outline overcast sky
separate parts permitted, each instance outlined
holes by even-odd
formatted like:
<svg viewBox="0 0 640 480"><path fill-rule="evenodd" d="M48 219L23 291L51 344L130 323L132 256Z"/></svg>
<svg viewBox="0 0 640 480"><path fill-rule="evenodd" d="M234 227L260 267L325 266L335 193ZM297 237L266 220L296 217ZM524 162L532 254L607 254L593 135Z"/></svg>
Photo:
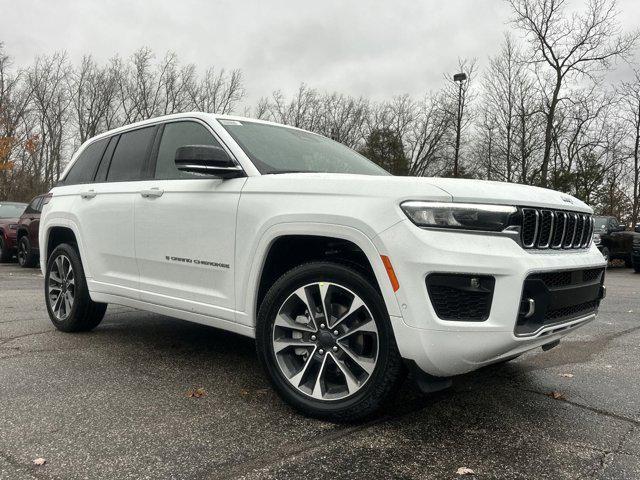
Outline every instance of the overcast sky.
<svg viewBox="0 0 640 480"><path fill-rule="evenodd" d="M90 52L101 62L117 54L126 57L141 46L149 46L160 56L168 50L176 52L183 63L194 62L202 70L211 65L228 69L239 68L243 70L249 105L276 89L291 94L302 81L313 87L380 99L403 93L419 96L427 91L441 87L444 72L454 72L458 57L477 57L483 67L488 56L496 53L510 15L508 6L503 0L361 0L357 1L339 0L166 0L146 1L120 0L82 1L60 0L0 0L0 40L18 65L28 64L38 55L65 49L73 61ZM627 30L640 25L640 0L618 0L622 23ZM623 65L612 76L623 79L628 73ZM576 5L583 0L571 0Z"/></svg>

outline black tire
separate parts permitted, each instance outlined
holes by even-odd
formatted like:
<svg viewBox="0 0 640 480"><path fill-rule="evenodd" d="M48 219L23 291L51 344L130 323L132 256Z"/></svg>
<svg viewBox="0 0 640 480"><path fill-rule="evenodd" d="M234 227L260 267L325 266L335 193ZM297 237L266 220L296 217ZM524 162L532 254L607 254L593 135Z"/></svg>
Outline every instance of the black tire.
<svg viewBox="0 0 640 480"><path fill-rule="evenodd" d="M282 275L268 291L259 309L256 332L256 343L258 356L265 371L278 394L288 403L302 413L315 418L337 422L354 422L371 416L391 401L406 373L405 368L398 350L384 301L374 286L363 275L350 268L333 262L312 262L297 267ZM296 289L314 282L330 282L346 288L360 297L370 312L377 329L378 341L376 363L370 375L355 393L338 400L323 400L314 398L299 391L291 384L278 365L274 351L273 336L274 322L281 306Z"/></svg>
<svg viewBox="0 0 640 480"><path fill-rule="evenodd" d="M629 258L628 258L624 260L625 264L625 268L633 268L633 263L631 259Z"/></svg>
<svg viewBox="0 0 640 480"><path fill-rule="evenodd" d="M18 251L17 256L19 265L23 268L32 268L36 266L38 261L37 255L32 250L28 236L25 235L20 238L18 244Z"/></svg>
<svg viewBox="0 0 640 480"><path fill-rule="evenodd" d="M81 261L74 244L62 244L55 248L48 259L45 277L45 300L50 319L56 328L65 332L78 332L92 330L101 322L105 314L107 304L94 302L90 298ZM48 287L57 283L52 277L52 270L55 278L57 274L54 270L58 258L62 260L66 259L70 262L73 273L73 299L70 310L63 315L57 315L54 311L55 301ZM65 287L65 291L72 288Z"/></svg>
<svg viewBox="0 0 640 480"><path fill-rule="evenodd" d="M608 265L610 261L610 252L608 248L609 247L603 247L603 248L601 252L604 258Z"/></svg>
<svg viewBox="0 0 640 480"><path fill-rule="evenodd" d="M6 243L4 239L0 233L0 263L5 263L10 262L13 256L12 252L7 249L6 248Z"/></svg>
<svg viewBox="0 0 640 480"><path fill-rule="evenodd" d="M634 262L633 268L636 273L640 273L640 260Z"/></svg>

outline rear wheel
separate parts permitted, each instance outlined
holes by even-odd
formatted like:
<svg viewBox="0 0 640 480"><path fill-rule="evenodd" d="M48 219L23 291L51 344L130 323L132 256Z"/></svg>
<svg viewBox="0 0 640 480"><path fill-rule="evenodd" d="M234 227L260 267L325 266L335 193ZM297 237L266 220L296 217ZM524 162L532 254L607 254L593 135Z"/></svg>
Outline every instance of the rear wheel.
<svg viewBox="0 0 640 480"><path fill-rule="evenodd" d="M36 266L37 262L37 255L33 252L31 247L30 242L27 236L22 236L19 240L18 245L18 249L17 256L19 265L24 268L31 268Z"/></svg>
<svg viewBox="0 0 640 480"><path fill-rule="evenodd" d="M55 327L62 331L69 332L87 331L96 327L103 319L107 306L106 304L94 302L90 298L82 265L79 255L73 245L67 244L60 244L52 253L48 260L45 278L45 294L47 309L51 320Z"/></svg>
<svg viewBox="0 0 640 480"><path fill-rule="evenodd" d="M371 283L355 270L338 264L327 262L315 262L300 266L284 274L267 293L259 311L256 338L258 355L275 388L282 398L301 412L314 417L336 421L352 421L361 419L374 413L390 400L403 378L404 369L395 341L383 300Z"/></svg>

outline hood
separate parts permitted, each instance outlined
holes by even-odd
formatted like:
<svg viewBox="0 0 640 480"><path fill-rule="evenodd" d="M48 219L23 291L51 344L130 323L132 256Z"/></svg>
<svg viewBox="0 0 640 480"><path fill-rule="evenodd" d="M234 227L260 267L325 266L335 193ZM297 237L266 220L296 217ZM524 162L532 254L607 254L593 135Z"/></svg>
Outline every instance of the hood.
<svg viewBox="0 0 640 480"><path fill-rule="evenodd" d="M17 218L0 218L0 225L2 225L17 224L19 221L19 217L15 217Z"/></svg>
<svg viewBox="0 0 640 480"><path fill-rule="evenodd" d="M478 180L441 178L427 178L429 183L449 193L455 202L465 202L499 204L507 204L519 206L530 206L592 213L592 209L582 201L570 195L554 190L520 184Z"/></svg>
<svg viewBox="0 0 640 480"><path fill-rule="evenodd" d="M376 176L362 175L323 173L287 173L289 174L267 175L252 178L243 191L248 192L253 191L296 194L319 194L328 195L381 197L392 198L400 202L407 200L425 200L499 204L559 209L592 213L591 208L576 198L566 194L552 190L518 184L477 180L424 177Z"/></svg>

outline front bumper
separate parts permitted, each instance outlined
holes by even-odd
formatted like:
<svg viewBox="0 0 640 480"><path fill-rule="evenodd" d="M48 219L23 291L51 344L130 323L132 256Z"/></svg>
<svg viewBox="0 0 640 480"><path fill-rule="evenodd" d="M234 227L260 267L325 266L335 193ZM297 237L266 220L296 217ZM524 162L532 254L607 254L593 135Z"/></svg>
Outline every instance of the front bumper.
<svg viewBox="0 0 640 480"><path fill-rule="evenodd" d="M534 273L561 270L570 270L605 267L603 257L594 245L586 250L523 250L513 239L500 235L466 233L432 229L420 229L406 220L379 234L380 248L389 255L400 284L396 296L402 316L391 319L399 349L403 357L413 361L424 371L435 376L449 376L464 373L555 341L579 326L595 318L595 312L572 318L563 323L544 326L534 333L525 337L516 335L515 328L521 306L525 278ZM489 315L482 321L444 320L438 317L428 295L425 283L429 275L438 273L467 274L493 277L495 282Z"/></svg>

